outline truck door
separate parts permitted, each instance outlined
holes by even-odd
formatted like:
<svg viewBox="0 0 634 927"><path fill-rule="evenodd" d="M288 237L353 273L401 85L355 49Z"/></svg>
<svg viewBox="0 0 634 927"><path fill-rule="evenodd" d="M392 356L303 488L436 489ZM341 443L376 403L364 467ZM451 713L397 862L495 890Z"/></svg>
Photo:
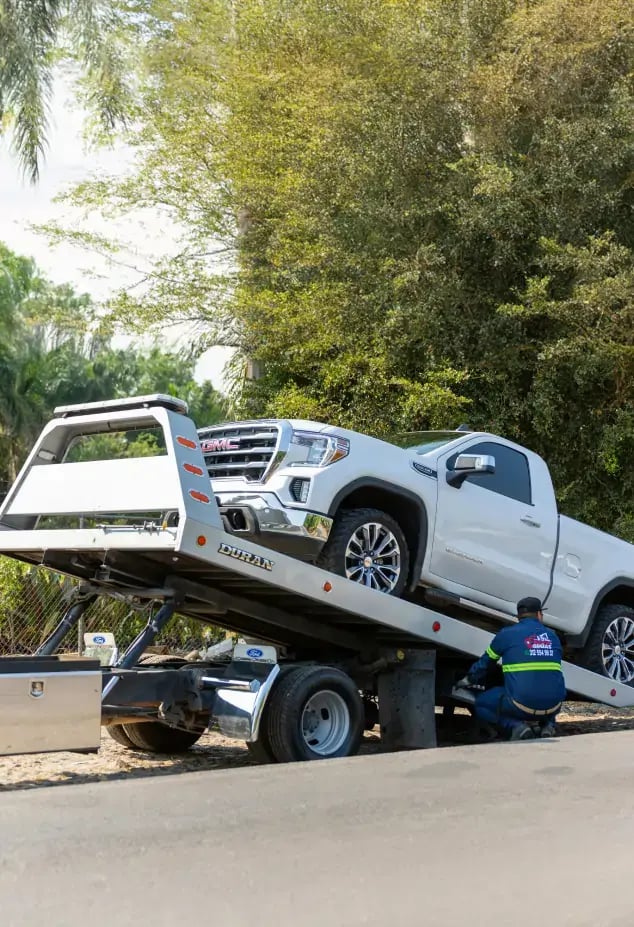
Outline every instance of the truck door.
<svg viewBox="0 0 634 927"><path fill-rule="evenodd" d="M462 447L460 453L490 455L495 458L495 473L469 476L458 489L451 485L446 480L447 470L452 468L458 454L444 455L438 462L438 499L436 523L429 569L431 574L444 580L442 586L463 587L462 596L480 601L482 596L493 597L501 603L513 603L526 594L544 598L550 585L550 572L556 545L557 511L549 475L542 499L541 487L531 484L541 482L538 466L536 480L531 480L532 471L527 455L505 444L480 440L471 445Z"/></svg>

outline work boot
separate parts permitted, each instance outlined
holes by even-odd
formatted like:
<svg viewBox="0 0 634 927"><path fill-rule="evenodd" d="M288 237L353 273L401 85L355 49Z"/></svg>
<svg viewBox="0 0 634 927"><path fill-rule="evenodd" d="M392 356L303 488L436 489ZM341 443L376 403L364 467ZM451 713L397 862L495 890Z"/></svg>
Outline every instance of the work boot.
<svg viewBox="0 0 634 927"><path fill-rule="evenodd" d="M510 741L525 740L534 738L534 733L531 727L527 724L520 724L513 727L509 739Z"/></svg>
<svg viewBox="0 0 634 927"><path fill-rule="evenodd" d="M540 738L546 738L553 737L557 736L556 725L552 722L548 722L541 727L540 734Z"/></svg>

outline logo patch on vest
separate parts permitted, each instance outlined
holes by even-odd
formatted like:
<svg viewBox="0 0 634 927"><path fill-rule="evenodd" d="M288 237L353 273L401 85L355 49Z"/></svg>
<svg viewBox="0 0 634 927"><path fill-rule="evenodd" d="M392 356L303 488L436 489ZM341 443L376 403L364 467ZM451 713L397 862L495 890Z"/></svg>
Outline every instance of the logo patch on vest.
<svg viewBox="0 0 634 927"><path fill-rule="evenodd" d="M554 658L553 642L546 631L542 633L531 635L524 640L526 649L525 654L531 657L549 657Z"/></svg>

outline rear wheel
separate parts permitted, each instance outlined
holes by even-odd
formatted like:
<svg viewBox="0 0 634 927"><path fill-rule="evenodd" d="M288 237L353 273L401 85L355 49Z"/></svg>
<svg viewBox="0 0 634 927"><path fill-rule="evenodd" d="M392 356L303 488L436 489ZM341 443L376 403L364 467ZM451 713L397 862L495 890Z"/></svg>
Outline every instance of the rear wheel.
<svg viewBox="0 0 634 927"><path fill-rule="evenodd" d="M359 584L397 597L403 594L407 581L410 562L410 554L404 533L397 521L390 515L378 509L370 508L341 510L336 516L329 538L318 559L317 564L327 570L343 576Z"/></svg>
<svg viewBox="0 0 634 927"><path fill-rule="evenodd" d="M111 738L122 747L133 750L137 749L137 747L127 734L122 724L106 725L106 731Z"/></svg>
<svg viewBox="0 0 634 927"><path fill-rule="evenodd" d="M581 664L591 670L621 683L634 686L634 608L624 605L610 604L602 607L597 614L590 634L581 655Z"/></svg>
<svg viewBox="0 0 634 927"><path fill-rule="evenodd" d="M191 748L200 738L204 732L204 728L190 731L175 728L157 721L123 725L124 732L135 748L154 753L182 753Z"/></svg>
<svg viewBox="0 0 634 927"><path fill-rule="evenodd" d="M174 728L160 721L152 721L108 726L107 730L111 737L119 744L130 749L156 753L182 753L191 748L200 738L205 730L204 726L189 730ZM188 663L185 659L176 655L145 653L139 658L138 665L159 667L164 666L172 666L176 669Z"/></svg>
<svg viewBox="0 0 634 927"><path fill-rule="evenodd" d="M259 733L258 740L246 743L247 750L251 757L259 764L266 764L275 763L276 759L272 751L270 743L266 734L261 728Z"/></svg>
<svg viewBox="0 0 634 927"><path fill-rule="evenodd" d="M273 756L279 762L315 760L353 755L358 751L362 738L365 720L362 699L353 680L338 668L309 666L296 668L280 678L270 694L267 715L267 731Z"/></svg>

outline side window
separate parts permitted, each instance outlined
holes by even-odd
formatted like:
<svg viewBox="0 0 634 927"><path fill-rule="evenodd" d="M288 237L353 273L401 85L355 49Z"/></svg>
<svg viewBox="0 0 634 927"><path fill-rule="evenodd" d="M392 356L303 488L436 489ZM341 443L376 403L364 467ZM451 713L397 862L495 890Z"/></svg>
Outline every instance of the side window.
<svg viewBox="0 0 634 927"><path fill-rule="evenodd" d="M528 461L525 455L509 447L491 442L482 442L465 449L460 453L490 455L495 457L496 465L495 474L472 475L467 478L469 482L526 504L531 504L531 495L530 472ZM448 469L452 469L458 454L454 454L448 459L447 464Z"/></svg>

